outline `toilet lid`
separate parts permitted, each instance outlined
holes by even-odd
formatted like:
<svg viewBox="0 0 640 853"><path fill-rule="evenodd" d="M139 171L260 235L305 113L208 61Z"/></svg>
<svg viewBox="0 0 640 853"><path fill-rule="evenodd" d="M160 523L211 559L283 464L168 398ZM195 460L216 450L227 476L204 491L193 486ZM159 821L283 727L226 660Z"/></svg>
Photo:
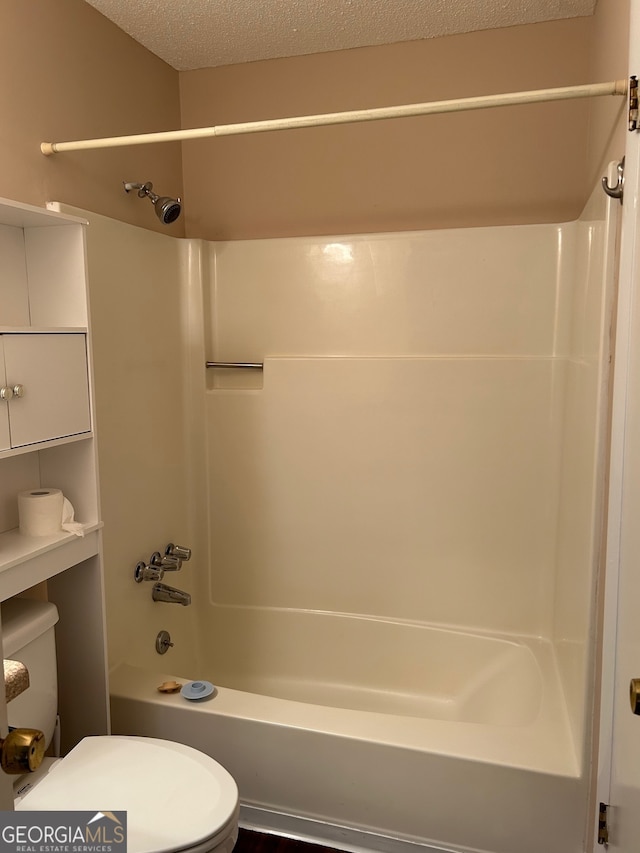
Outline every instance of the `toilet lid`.
<svg viewBox="0 0 640 853"><path fill-rule="evenodd" d="M238 802L238 791L234 779L222 766L201 752L178 743L153 738L114 736L86 737L61 761L54 765L45 778L16 805L17 810L56 810L127 811L127 848L130 853L169 853L198 845L219 833L234 817Z"/></svg>

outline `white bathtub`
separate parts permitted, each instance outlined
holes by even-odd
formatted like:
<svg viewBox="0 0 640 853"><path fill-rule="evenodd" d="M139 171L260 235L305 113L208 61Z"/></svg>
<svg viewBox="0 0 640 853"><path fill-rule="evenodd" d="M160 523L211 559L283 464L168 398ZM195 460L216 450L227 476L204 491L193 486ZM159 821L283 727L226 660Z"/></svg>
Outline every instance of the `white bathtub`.
<svg viewBox="0 0 640 853"><path fill-rule="evenodd" d="M216 618L252 624L252 631L228 635L226 668L223 654L216 655L209 671L173 673L120 665L111 674L113 732L170 738L197 747L219 760L236 778L241 793L244 823L322 841L347 849L357 847L390 851L417 842L428 849L509 853L580 853L586 824L586 784L574 747L552 649L548 642L523 638L500 638L387 621L314 613L223 608ZM156 691L160 682L170 680L209 679L219 687L213 698L196 703ZM302 619L306 634L290 633ZM305 635L304 644L285 640ZM384 649L395 650L386 662Z"/></svg>

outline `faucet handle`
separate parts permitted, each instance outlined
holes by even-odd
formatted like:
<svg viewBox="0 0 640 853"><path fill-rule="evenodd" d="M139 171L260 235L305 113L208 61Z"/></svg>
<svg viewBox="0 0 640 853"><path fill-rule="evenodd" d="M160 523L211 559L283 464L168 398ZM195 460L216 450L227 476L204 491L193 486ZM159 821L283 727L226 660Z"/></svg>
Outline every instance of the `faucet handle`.
<svg viewBox="0 0 640 853"><path fill-rule="evenodd" d="M192 553L191 549L187 547L173 544L174 543L169 543L165 550L165 555L172 558L182 561L186 561L190 560Z"/></svg>
<svg viewBox="0 0 640 853"><path fill-rule="evenodd" d="M182 560L177 557L172 557L167 555L163 556L158 552L154 552L150 559L150 566L156 567L165 571L179 571L182 567Z"/></svg>
<svg viewBox="0 0 640 853"><path fill-rule="evenodd" d="M143 562L139 562L135 567L134 576L136 583L140 583L144 581L161 581L164 576L164 571L162 568L151 565L147 565Z"/></svg>

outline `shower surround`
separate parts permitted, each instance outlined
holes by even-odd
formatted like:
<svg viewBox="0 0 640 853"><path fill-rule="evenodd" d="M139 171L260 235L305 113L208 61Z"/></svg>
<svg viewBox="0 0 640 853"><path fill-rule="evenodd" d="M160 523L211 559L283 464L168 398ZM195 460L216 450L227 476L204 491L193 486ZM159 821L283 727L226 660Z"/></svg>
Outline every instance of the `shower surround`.
<svg viewBox="0 0 640 853"><path fill-rule="evenodd" d="M182 503L167 537L193 545L194 558L176 579L194 595L189 609L149 604L150 591L119 574L108 575L114 731L171 737L210 751L238 780L246 822L342 843L355 831L373 848L382 835L386 850L409 841L455 850L579 853L591 821L587 812L595 652L596 591L606 468L606 429L616 204L597 191L579 221L559 224L207 244L156 236L182 271L180 323L174 325L184 412ZM127 277L128 253L136 251L136 229L90 214L89 271L104 300L135 286ZM212 680L219 688L214 700L194 706L154 690L168 676ZM94 334L101 452L108 457L123 425L100 417L100 318L96 313ZM133 564L163 543L143 541L126 559L106 525L105 552ZM147 637L168 626L177 645L159 665ZM264 372L204 369L205 360L264 362ZM149 251L142 262L151 279L168 265ZM108 474L103 489L104 513L120 495ZM107 298L99 280L115 282L116 293Z"/></svg>

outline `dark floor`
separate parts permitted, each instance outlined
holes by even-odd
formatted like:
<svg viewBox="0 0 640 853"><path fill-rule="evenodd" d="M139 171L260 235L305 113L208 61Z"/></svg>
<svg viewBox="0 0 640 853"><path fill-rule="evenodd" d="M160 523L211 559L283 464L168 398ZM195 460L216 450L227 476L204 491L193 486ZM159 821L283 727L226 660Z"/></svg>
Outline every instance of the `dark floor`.
<svg viewBox="0 0 640 853"><path fill-rule="evenodd" d="M247 830L240 828L238 840L232 853L335 853L335 851L325 847L300 841Z"/></svg>

